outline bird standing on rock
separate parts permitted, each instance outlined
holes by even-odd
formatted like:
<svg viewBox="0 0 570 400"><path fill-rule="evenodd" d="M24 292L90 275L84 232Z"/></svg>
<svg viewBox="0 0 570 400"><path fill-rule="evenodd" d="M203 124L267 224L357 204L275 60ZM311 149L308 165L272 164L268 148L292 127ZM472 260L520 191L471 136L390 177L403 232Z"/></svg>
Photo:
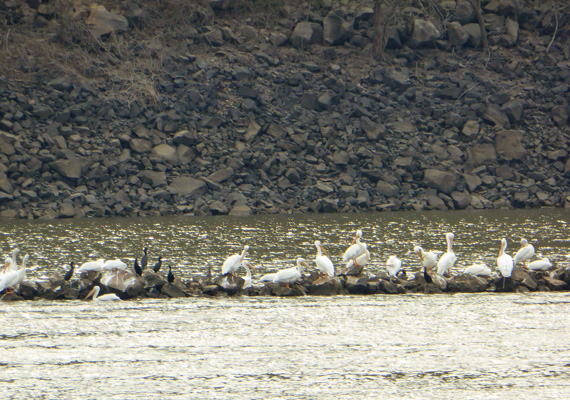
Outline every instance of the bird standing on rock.
<svg viewBox="0 0 570 400"><path fill-rule="evenodd" d="M138 262L138 258L135 258L134 267L135 273L140 276L142 276L142 269L139 264Z"/></svg>
<svg viewBox="0 0 570 400"><path fill-rule="evenodd" d="M520 242L521 247L515 255L513 260L513 264L516 265L521 261L525 267L525 262L531 259L535 255L535 250L533 245L529 244L527 240L523 238Z"/></svg>
<svg viewBox="0 0 570 400"><path fill-rule="evenodd" d="M167 277L168 282L171 284L175 281L175 277L173 273L172 272L170 264L169 266L169 271Z"/></svg>
<svg viewBox="0 0 570 400"><path fill-rule="evenodd" d="M321 275L327 275L331 277L335 276L334 266L331 260L325 255L323 255L323 249L320 241L316 240L314 244L317 250L317 254L315 260L317 267L321 272Z"/></svg>
<svg viewBox="0 0 570 400"><path fill-rule="evenodd" d="M222 275L226 275L231 273L233 275L237 269L241 266L245 259L249 246L245 245L241 254L235 254L231 256L226 259L222 266Z"/></svg>
<svg viewBox="0 0 570 400"><path fill-rule="evenodd" d="M160 269L162 264L162 257L160 256L159 255L158 260L153 267L153 271L157 274Z"/></svg>
<svg viewBox="0 0 570 400"><path fill-rule="evenodd" d="M70 268L66 273L64 276L64 280L67 282L72 278L74 271L74 262L71 262L70 264Z"/></svg>
<svg viewBox="0 0 570 400"><path fill-rule="evenodd" d="M143 270L147 267L148 261L148 256L147 251L148 253L148 247L145 247L143 251L144 253L142 257L140 263L142 271Z"/></svg>

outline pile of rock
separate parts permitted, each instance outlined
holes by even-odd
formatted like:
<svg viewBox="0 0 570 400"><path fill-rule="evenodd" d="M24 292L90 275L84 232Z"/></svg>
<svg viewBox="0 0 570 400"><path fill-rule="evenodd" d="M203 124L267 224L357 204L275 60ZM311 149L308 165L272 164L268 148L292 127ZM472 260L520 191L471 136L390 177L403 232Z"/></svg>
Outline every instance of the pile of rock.
<svg viewBox="0 0 570 400"><path fill-rule="evenodd" d="M162 51L164 69L153 81L154 102L128 101L119 95L128 89L125 82L105 81L88 82L79 76L23 62L22 69L35 78L23 81L0 76L0 216L14 218L53 218L189 214L193 215L312 212L346 212L362 210L454 209L557 206L570 208L569 105L570 62L557 40L546 51L552 37L535 28L548 29L542 15L514 0L483 1L485 23L491 47L483 62L479 57L480 29L469 1L441 1L438 6L450 16L445 27L420 10L409 9L405 20L389 29L387 63L378 64L367 54L374 38L373 9L365 7L354 9L323 5L305 8L286 8L278 24L267 26L252 19L236 20L227 11L232 2L210 1L210 6L199 9L205 14L200 29L191 29L177 41L166 44L136 40L130 29L146 13L123 9L123 15L109 15L98 8L93 18L102 18L97 34L110 27L127 42ZM12 13L53 19L56 14L12 1Z"/></svg>
<svg viewBox="0 0 570 400"><path fill-rule="evenodd" d="M345 275L332 277L323 277L316 273L304 277L289 288L282 284L266 283L243 289L244 279L236 276L216 277L197 275L185 280L178 278L171 283L162 275L147 269L142 277L125 271L90 272L68 282L56 275L48 281L23 282L15 292L3 295L1 299L6 301L44 299L51 300L70 300L83 299L96 284L102 288L102 293L116 293L121 299L144 298L176 298L198 296L208 296L212 297L241 295L256 296L303 296L307 295L322 296L358 294L358 295L422 293L428 294L441 293L510 292L524 293L532 291L563 291L570 290L570 269L561 268L549 273L544 271L532 272L515 266L511 278L504 279L500 277L494 278L463 274L427 283L422 273L417 272L399 279L391 278L385 273L373 274L369 272L364 272L356 276Z"/></svg>

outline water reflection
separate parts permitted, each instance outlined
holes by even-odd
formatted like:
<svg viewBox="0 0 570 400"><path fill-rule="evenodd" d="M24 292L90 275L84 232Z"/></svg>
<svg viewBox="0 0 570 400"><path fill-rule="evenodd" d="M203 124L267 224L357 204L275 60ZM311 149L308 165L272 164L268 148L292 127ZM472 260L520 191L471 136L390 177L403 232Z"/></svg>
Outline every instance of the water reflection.
<svg viewBox="0 0 570 400"><path fill-rule="evenodd" d="M167 264L178 266L177 271L185 275L204 271L209 265L218 271L225 258L240 251L244 244L250 244L249 257L262 273L291 264L299 256L312 260L315 253L313 244L316 239L321 240L332 256L333 261L339 269L342 255L357 228L364 231L363 241L368 243L373 259L370 270L393 253L403 259L405 267L414 269L418 264L412 249L417 243L427 250L445 251L444 232L451 231L455 233L454 251L457 255L457 271L474 262L483 261L494 268L501 237L509 239L509 251L514 253L521 238L526 236L537 250L537 256L544 255L559 263L567 263L570 245L568 239L568 212L562 209L512 210L433 212L398 212L391 213L268 215L243 218L229 217L174 217L37 221L0 220L2 253L6 254L17 245L23 254L32 253L31 278L55 270L63 271L63 265L73 261L81 263L94 258L121 258L132 266L135 257L141 257L143 247L150 246L150 266L161 254Z"/></svg>

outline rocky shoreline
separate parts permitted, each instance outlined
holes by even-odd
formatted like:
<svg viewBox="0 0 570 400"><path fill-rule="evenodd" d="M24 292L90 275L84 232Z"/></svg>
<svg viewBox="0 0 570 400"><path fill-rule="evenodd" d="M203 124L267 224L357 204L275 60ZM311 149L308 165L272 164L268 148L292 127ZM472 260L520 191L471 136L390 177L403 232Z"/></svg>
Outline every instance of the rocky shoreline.
<svg viewBox="0 0 570 400"><path fill-rule="evenodd" d="M386 272L373 273L365 271L354 275L343 275L331 277L322 277L317 272L305 276L289 288L283 284L267 283L256 284L243 290L244 278L237 276L228 276L196 275L188 279L176 278L171 284L166 277L147 268L141 276L125 271L114 271L82 273L80 278L67 281L57 274L48 280L24 281L15 292L1 295L0 300L5 301L32 300L82 300L96 286L100 286L102 294L113 293L122 299L160 298L165 299L203 296L208 297L251 296L308 296L359 295L389 295L419 293L429 294L448 293L507 292L521 293L570 290L570 270L563 268L551 272L539 271L529 271L521 267L514 267L511 278L477 276L466 273L427 283L422 272L410 272L408 277L390 278Z"/></svg>
<svg viewBox="0 0 570 400"><path fill-rule="evenodd" d="M135 87L107 72L104 79L89 79L57 62L48 68L33 55L17 59L18 74L0 70L0 218L58 218L161 215L246 215L260 213L337 212L400 210L570 207L570 127L568 97L570 78L570 53L561 27L555 36L553 16L514 0L482 1L490 48L486 54L480 55L481 38L473 8L465 1L442 1L437 4L448 18L436 20L424 10L410 7L406 17L388 30L388 48L381 62L369 56L374 36L374 10L362 2L351 6L324 1L296 7L284 6L275 24L248 15L238 19L229 11L232 1L210 1L195 9L196 20L164 41L143 29L153 13L143 7L79 10L76 25L90 19L92 30L101 15L122 22L110 33L92 33L105 46L86 63L85 70L102 61L118 66L131 60L117 49L121 40L126 49L161 55L161 74L155 75L148 95L135 96ZM11 0L0 9L15 24L29 24L30 31L49 32L63 23L49 3ZM335 277L338 290L350 290ZM123 95L132 90L131 100Z"/></svg>

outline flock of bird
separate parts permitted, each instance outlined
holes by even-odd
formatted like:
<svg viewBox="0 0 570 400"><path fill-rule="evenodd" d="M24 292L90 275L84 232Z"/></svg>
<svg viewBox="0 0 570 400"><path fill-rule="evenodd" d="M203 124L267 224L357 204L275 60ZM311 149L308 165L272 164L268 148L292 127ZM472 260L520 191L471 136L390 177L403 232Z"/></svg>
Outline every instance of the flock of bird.
<svg viewBox="0 0 570 400"><path fill-rule="evenodd" d="M424 277L428 283L444 283L456 261L456 256L453 250L454 233L445 233L447 251L438 258L435 252L423 250L419 245L413 249L421 261ZM520 263L529 270L546 271L553 267L548 258L529 262L534 257L535 249L526 239L521 239L521 247L513 258L506 253L507 241L503 237L496 263L501 276L505 278L511 277L514 266ZM349 274L345 271L360 271L372 260L367 244L362 242L362 230L358 229L351 244L344 253L342 259L346 266L344 274ZM29 255L24 256L21 268L18 268L17 261L19 250L15 249L6 260L4 268L0 272L0 291L10 291L24 281L26 274L26 265L29 259ZM243 290L253 286L251 269L256 270L246 258L249 246L245 245L242 252L228 257L223 264L221 270L221 277L235 276L240 267L245 270ZM297 258L295 266L264 275L260 278L260 282L270 282L288 287L302 278L305 267L310 266L304 258ZM82 264L77 270L78 273L93 271L101 272L106 271L127 270L127 265L119 259L90 261ZM313 242L316 249L315 264L321 276L335 277L335 268L319 240ZM383 265L391 280L403 273L402 260L392 254ZM486 264L473 264L465 269L464 273L482 276L492 276L492 271ZM101 287L95 286L85 299L93 296L93 300L100 301L121 300L115 294L98 295ZM145 247L140 262L135 257L134 268L136 274L142 276L143 270L148 267L148 247ZM74 273L73 261L64 277L64 281L69 281ZM162 267L162 257L159 257L157 262L151 269L157 273ZM169 265L168 282L173 283L175 278Z"/></svg>
<svg viewBox="0 0 570 400"><path fill-rule="evenodd" d="M445 233L447 250L439 259L434 251L424 251L422 247L416 246L414 251L420 259L422 264L424 277L428 283L434 283L444 286L445 277L450 277L450 273L455 264L457 258L453 250L454 233ZM553 267L548 258L526 263L535 256L535 248L525 239L521 239L521 247L513 258L505 252L507 248L507 241L503 237L497 261L497 266L500 273L505 279L511 277L514 265L521 263L530 270L539 271L545 271ZM362 230L357 230L352 243L346 250L342 259L346 264L345 274L349 271L354 270L359 271L370 262L371 257L367 244L362 242ZM298 258L295 266L264 275L260 278L261 282L283 283L288 287L302 278L304 272L303 267L309 267L305 259ZM242 266L246 271L244 288L251 287L251 263L245 258L250 246L246 245L241 253L229 257L222 266L222 276L233 274ZM334 265L325 252L321 242L317 240L314 244L317 252L314 262L321 275L331 277L335 275ZM402 269L402 260L392 254L383 265L391 280L406 272ZM485 264L479 263L468 266L463 273L482 276L491 276L494 272Z"/></svg>

